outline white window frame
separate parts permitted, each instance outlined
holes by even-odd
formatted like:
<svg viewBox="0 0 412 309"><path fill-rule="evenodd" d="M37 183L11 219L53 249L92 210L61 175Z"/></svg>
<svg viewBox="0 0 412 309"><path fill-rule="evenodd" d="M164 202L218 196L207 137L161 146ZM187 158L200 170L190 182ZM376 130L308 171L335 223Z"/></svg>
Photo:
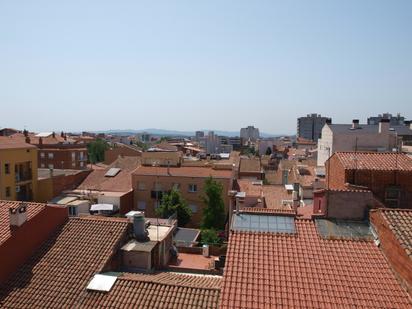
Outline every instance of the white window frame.
<svg viewBox="0 0 412 309"><path fill-rule="evenodd" d="M50 152L48 154L48 159L54 159L54 153Z"/></svg>
<svg viewBox="0 0 412 309"><path fill-rule="evenodd" d="M189 184L188 187L188 192L192 193L196 193L197 191L197 184Z"/></svg>

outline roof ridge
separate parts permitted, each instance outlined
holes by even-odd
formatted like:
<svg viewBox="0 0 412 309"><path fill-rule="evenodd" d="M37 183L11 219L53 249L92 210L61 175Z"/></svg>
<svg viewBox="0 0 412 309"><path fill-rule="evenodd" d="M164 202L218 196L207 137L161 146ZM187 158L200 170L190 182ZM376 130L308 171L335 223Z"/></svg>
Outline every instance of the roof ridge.
<svg viewBox="0 0 412 309"><path fill-rule="evenodd" d="M71 220L97 221L106 222L121 222L128 223L128 219L126 218L108 217L99 216L91 215L86 215L88 216L74 217L70 217Z"/></svg>
<svg viewBox="0 0 412 309"><path fill-rule="evenodd" d="M207 290L216 290L220 291L221 287L202 286L200 283L191 283L193 284L188 283L174 282L175 283L162 281L162 279L152 278L146 278L140 274L136 274L128 273L124 275L118 277L119 280L130 281L135 281L142 282L151 283L169 286L177 286L191 288L195 288ZM176 276L187 277L189 276L184 275L180 275L176 274ZM218 280L222 280L221 278L217 279L216 277L216 281ZM192 276L193 278L196 276ZM171 279L169 280L173 280L175 279Z"/></svg>

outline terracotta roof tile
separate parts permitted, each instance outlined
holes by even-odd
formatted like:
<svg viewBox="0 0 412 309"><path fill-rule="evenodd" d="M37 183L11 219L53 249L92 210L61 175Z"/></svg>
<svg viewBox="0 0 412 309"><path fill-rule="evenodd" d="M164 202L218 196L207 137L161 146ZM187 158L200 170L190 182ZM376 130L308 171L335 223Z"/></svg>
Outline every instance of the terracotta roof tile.
<svg viewBox="0 0 412 309"><path fill-rule="evenodd" d="M10 136L6 137L0 136L0 150L3 149L20 149L33 148L37 148L33 145L29 145L31 144L26 143L24 139L15 139Z"/></svg>
<svg viewBox="0 0 412 309"><path fill-rule="evenodd" d="M375 211L381 212L384 218L387 222L389 227L392 231L402 247L403 247L410 258L412 258L412 210L406 209L379 209Z"/></svg>
<svg viewBox="0 0 412 309"><path fill-rule="evenodd" d="M286 190L284 185L266 185L264 186L263 187L263 194L265 201L266 207L272 209L280 209L291 210L291 207L289 206L282 205L282 201L285 200L292 200L292 194Z"/></svg>
<svg viewBox="0 0 412 309"><path fill-rule="evenodd" d="M167 167L140 166L133 172L134 175L149 176L154 176L152 175L161 176L189 177L200 177L205 178L211 176L214 178L231 178L232 174L232 170L219 170L208 167L191 167L187 166L177 167L169 167L169 172Z"/></svg>
<svg viewBox="0 0 412 309"><path fill-rule="evenodd" d="M252 158L241 158L240 161L239 172L242 173L261 173L262 171L260 159Z"/></svg>
<svg viewBox="0 0 412 309"><path fill-rule="evenodd" d="M313 221L307 220L295 220L297 234L291 235L268 233L232 232L230 236L220 303L220 309L257 308L374 308L411 308L412 304L409 295L399 284L388 263L378 247L370 241L334 240L321 239L318 235Z"/></svg>
<svg viewBox="0 0 412 309"><path fill-rule="evenodd" d="M81 299L86 286L95 273L102 271L128 230L127 220L103 220L96 218L91 219L85 218L71 218L42 245L31 257L0 289L0 307L9 308L74 308L76 303Z"/></svg>
<svg viewBox="0 0 412 309"><path fill-rule="evenodd" d="M82 190L112 191L115 192L127 192L132 190L132 173L140 164L140 157L119 157L116 161L106 168L102 169L96 169L92 171L78 187L77 189ZM106 177L105 175L110 168L121 168L121 171L114 177Z"/></svg>
<svg viewBox="0 0 412 309"><path fill-rule="evenodd" d="M337 156L340 161L345 169L373 170L391 170L412 171L412 159L407 156L408 155L397 153L383 153L361 152L336 152L333 156Z"/></svg>
<svg viewBox="0 0 412 309"><path fill-rule="evenodd" d="M0 246L4 242L11 236L11 232L9 214L9 208L15 208L19 206L20 202L16 201L4 201L0 200ZM46 208L46 204L40 203L24 202L27 206L27 219L28 221L35 217L38 214Z"/></svg>
<svg viewBox="0 0 412 309"><path fill-rule="evenodd" d="M88 291L78 308L122 308L126 307L141 308L198 308L218 308L221 278L214 276L197 275L189 274L168 273L148 274L124 274L120 276L109 293L104 293Z"/></svg>

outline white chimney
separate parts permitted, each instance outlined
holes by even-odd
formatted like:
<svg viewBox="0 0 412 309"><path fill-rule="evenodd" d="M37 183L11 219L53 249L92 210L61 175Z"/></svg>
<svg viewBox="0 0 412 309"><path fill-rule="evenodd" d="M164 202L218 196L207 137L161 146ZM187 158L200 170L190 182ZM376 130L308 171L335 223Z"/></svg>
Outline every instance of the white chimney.
<svg viewBox="0 0 412 309"><path fill-rule="evenodd" d="M9 208L9 214L10 222L10 226L20 227L22 225L27 221L27 206L25 203L21 202L18 207L14 208Z"/></svg>
<svg viewBox="0 0 412 309"><path fill-rule="evenodd" d="M386 133L388 133L390 128L390 120L388 119L381 119L379 123L379 134Z"/></svg>
<svg viewBox="0 0 412 309"><path fill-rule="evenodd" d="M300 204L299 197L299 184L297 183L295 183L293 184L294 188L292 194L293 205L293 209L296 211Z"/></svg>

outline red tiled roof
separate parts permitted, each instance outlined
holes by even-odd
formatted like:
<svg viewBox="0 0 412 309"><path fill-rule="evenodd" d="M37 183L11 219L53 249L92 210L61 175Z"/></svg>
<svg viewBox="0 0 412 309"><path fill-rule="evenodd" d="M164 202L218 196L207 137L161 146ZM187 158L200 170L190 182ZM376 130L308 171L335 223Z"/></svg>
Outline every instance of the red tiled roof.
<svg viewBox="0 0 412 309"><path fill-rule="evenodd" d="M408 209L379 209L375 211L381 212L383 217L387 222L389 227L395 236L398 240L400 244L404 249L408 256L412 259L412 210Z"/></svg>
<svg viewBox="0 0 412 309"><path fill-rule="evenodd" d="M384 170L388 171L391 170L412 171L412 159L407 156L408 155L397 153L383 153L361 152L337 152L333 155L339 159L345 169L372 170Z"/></svg>
<svg viewBox="0 0 412 309"><path fill-rule="evenodd" d="M313 221L305 220L295 220L297 235L289 235L269 233L237 232L232 232L230 236L220 302L220 309L259 308L392 308L411 308L412 304L410 297L398 282L388 263L379 248L371 241L331 240L322 239L318 235Z"/></svg>
<svg viewBox="0 0 412 309"><path fill-rule="evenodd" d="M82 217L84 218L72 218L51 236L31 257L0 289L0 307L9 308L75 308L77 304L84 296L86 286L96 272L102 271L114 252L118 249L121 241L128 231L128 223L126 219L118 220Z"/></svg>
<svg viewBox="0 0 412 309"><path fill-rule="evenodd" d="M170 167L168 173L168 169L169 168L165 167L139 166L133 173L134 175L147 176L163 176L186 177L197 177L206 178L210 176L214 178L231 178L232 174L232 170L219 170L208 167L191 167L187 166L177 167Z"/></svg>
<svg viewBox="0 0 412 309"><path fill-rule="evenodd" d="M270 214L277 215L275 214L284 215L290 215L295 216L295 211L291 209L284 208L272 209L267 208L249 207L245 207L240 210L240 211L244 213L253 213Z"/></svg>
<svg viewBox="0 0 412 309"><path fill-rule="evenodd" d="M246 194L246 196L250 197L252 196L257 197L261 197L262 195L262 185L256 184L254 184L255 181L248 179L237 179L236 182L238 189L238 191L247 193Z"/></svg>
<svg viewBox="0 0 412 309"><path fill-rule="evenodd" d="M15 208L19 206L20 202L16 201L0 201L0 245L7 240L11 236L11 232L9 214L9 208ZM40 203L24 202L27 206L27 219L28 221L35 217L40 212L46 208L46 204Z"/></svg>
<svg viewBox="0 0 412 309"><path fill-rule="evenodd" d="M119 157L118 159L105 169L94 169L76 189L83 190L109 191L116 192L127 192L132 190L132 172L139 166L140 162L140 158L136 157ZM105 175L110 168L121 168L121 171L114 177L106 177Z"/></svg>
<svg viewBox="0 0 412 309"><path fill-rule="evenodd" d="M145 309L160 308L218 308L218 304L220 292L221 277L187 274L168 273L148 274L126 274L120 276L109 293L105 293L90 291L87 292L79 307L84 308L140 308Z"/></svg>
<svg viewBox="0 0 412 309"><path fill-rule="evenodd" d="M289 206L282 205L282 200L292 200L292 194L286 190L284 185L267 185L263 186L263 194L265 201L266 207L272 209L280 209L291 210L291 207Z"/></svg>
<svg viewBox="0 0 412 309"><path fill-rule="evenodd" d="M242 173L261 173L262 171L260 159L252 158L241 158L240 161L239 172Z"/></svg>
<svg viewBox="0 0 412 309"><path fill-rule="evenodd" d="M24 139L15 139L10 136L6 137L2 136L0 136L0 149L18 149L23 148L21 149L32 148L37 148L33 145L31 145L25 142Z"/></svg>

